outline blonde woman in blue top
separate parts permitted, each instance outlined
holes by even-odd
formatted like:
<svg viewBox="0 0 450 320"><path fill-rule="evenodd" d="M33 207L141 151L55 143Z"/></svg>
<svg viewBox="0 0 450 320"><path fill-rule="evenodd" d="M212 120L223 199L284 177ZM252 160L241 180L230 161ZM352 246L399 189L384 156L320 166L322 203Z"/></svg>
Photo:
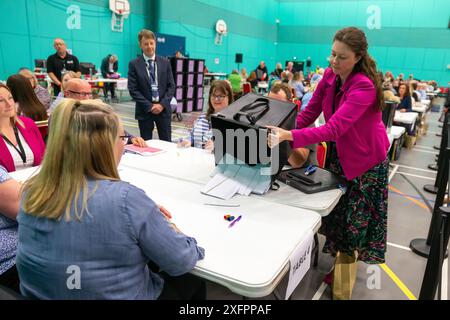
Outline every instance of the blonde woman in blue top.
<svg viewBox="0 0 450 320"><path fill-rule="evenodd" d="M212 83L209 93L208 106L207 112L200 115L196 120L188 140L182 140L179 144L180 146L185 147L193 146L197 148L201 148L209 150L213 150L212 131L210 119L211 114L218 113L233 102L233 94L232 89L228 81L222 80L217 80Z"/></svg>
<svg viewBox="0 0 450 320"><path fill-rule="evenodd" d="M52 129L48 141L46 154L39 173L25 184L18 217L19 227L19 241L16 258L16 264L20 279L21 293L27 297L41 299L159 299L162 295L186 299L207 297L204 285L190 281L184 286L178 286L179 295L165 293L175 280L182 281L186 275L204 255L204 250L197 246L196 240L181 233L170 220L170 213L160 207L140 189L120 179L117 167L128 139L118 117L110 107L98 101L91 100L77 101L68 98L56 108L52 116ZM150 269L149 263L157 269ZM75 272L79 280L74 279Z"/></svg>

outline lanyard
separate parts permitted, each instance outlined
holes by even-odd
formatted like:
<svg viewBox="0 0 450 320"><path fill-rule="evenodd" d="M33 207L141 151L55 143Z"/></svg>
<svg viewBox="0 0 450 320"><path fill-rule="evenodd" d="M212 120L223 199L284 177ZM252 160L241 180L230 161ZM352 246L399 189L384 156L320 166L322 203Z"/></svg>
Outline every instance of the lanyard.
<svg viewBox="0 0 450 320"><path fill-rule="evenodd" d="M19 137L18 131L16 126L14 126L14 132L19 149L4 135L3 134L1 135L5 141L15 149L20 156L23 162L23 164L26 164L26 154L23 147L22 143Z"/></svg>
<svg viewBox="0 0 450 320"><path fill-rule="evenodd" d="M149 59L147 60L146 61L146 67L147 73L149 77L149 78L154 85L158 86L157 66L156 59L156 55L154 60ZM154 73L154 79L150 72L149 68L151 63L153 63Z"/></svg>

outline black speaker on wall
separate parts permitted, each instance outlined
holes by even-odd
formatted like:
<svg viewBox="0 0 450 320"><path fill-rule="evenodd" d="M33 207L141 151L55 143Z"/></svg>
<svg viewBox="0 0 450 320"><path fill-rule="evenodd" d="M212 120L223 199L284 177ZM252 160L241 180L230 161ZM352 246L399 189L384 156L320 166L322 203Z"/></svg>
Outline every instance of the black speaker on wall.
<svg viewBox="0 0 450 320"><path fill-rule="evenodd" d="M243 59L243 54L241 53L236 53L235 58L235 63L242 63Z"/></svg>
<svg viewBox="0 0 450 320"><path fill-rule="evenodd" d="M311 60L307 60L306 62L306 66L309 67L311 67Z"/></svg>
<svg viewBox="0 0 450 320"><path fill-rule="evenodd" d="M304 69L304 62L302 61L294 61L293 64L293 72L298 72L302 71L303 73Z"/></svg>

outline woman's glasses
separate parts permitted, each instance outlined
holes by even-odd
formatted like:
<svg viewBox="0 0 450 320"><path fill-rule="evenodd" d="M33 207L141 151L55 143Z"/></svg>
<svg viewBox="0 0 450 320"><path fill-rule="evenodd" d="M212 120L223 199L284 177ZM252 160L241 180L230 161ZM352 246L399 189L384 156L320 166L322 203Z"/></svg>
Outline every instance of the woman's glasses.
<svg viewBox="0 0 450 320"><path fill-rule="evenodd" d="M132 137L130 134L123 134L125 135L120 135L119 137L122 141L124 145L128 144L129 139Z"/></svg>
<svg viewBox="0 0 450 320"><path fill-rule="evenodd" d="M222 95L212 95L211 97L213 101L215 100L222 101L228 96Z"/></svg>

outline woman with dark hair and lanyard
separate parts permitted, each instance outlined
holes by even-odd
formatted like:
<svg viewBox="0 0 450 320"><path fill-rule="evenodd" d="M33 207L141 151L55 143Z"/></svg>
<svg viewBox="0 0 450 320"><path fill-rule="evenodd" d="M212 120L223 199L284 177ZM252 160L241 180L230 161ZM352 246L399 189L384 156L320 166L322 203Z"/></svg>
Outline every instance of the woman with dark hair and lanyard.
<svg viewBox="0 0 450 320"><path fill-rule="evenodd" d="M19 209L19 195L21 185L7 174L13 171L40 164L45 150L45 146L39 131L35 124L31 119L24 117L18 117L16 113L16 104L9 88L5 85L0 83L0 285L5 286L19 293L19 277L15 266L15 262L17 243L17 234L18 226L16 221L16 217Z"/></svg>
<svg viewBox="0 0 450 320"><path fill-rule="evenodd" d="M387 153L389 148L389 141L382 121L383 97L381 81L377 75L376 64L368 52L368 44L364 32L354 27L340 29L334 36L330 61L330 67L326 71L306 109L302 112L302 116L295 130L287 131L280 128L270 127L271 131L268 141L270 147L287 140L296 148L323 141L331 141L331 150L327 160L328 168L340 175L346 176L347 190L331 214L323 218L320 232L326 236L326 242L323 251L337 257L335 267L339 262L340 257L356 264L357 259L369 264L385 263L387 225L388 165ZM335 283L341 279L331 279L331 273L328 278L333 284L333 299L350 299L356 271L348 284ZM308 128L309 124L313 123L323 110L326 125L315 128ZM334 289L346 285L348 290L346 295L338 295Z"/></svg>

